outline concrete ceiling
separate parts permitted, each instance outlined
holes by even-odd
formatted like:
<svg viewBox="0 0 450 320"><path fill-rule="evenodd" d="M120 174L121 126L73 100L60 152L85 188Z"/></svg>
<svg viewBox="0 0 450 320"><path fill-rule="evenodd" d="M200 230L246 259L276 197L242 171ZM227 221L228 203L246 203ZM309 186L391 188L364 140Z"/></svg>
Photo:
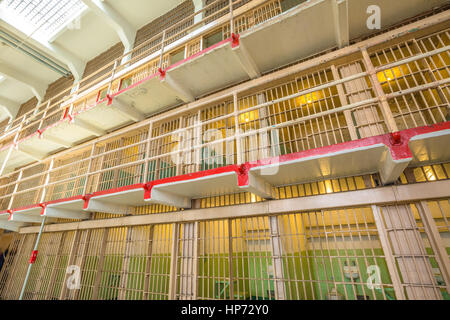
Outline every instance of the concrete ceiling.
<svg viewBox="0 0 450 320"><path fill-rule="evenodd" d="M78 23L72 28L66 28L48 43L40 43L4 21L0 19L0 27L20 39L30 46L40 50L53 60L71 71L78 65L81 74L86 62L94 58L122 40L122 43L124 38L120 31L121 26L133 41L136 31L147 24L180 4L185 0L82 0L88 5L95 6L89 8L81 17ZM58 73L16 49L0 43L0 74L6 77L0 82L0 101L7 101L19 106L34 96L36 92L31 89L27 80L39 87L39 91L62 76ZM0 105L0 122L9 116L5 109ZM77 61L73 66L66 62L69 60ZM97 10L96 5L107 11Z"/></svg>

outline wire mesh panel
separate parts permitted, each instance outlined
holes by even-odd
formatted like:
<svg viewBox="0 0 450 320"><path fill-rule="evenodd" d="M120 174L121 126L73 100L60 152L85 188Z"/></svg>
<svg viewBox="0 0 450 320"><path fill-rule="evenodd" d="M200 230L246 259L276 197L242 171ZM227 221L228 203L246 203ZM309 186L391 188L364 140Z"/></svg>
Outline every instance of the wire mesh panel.
<svg viewBox="0 0 450 320"><path fill-rule="evenodd" d="M309 212L278 216L281 231L282 253L282 259L284 271L283 281L287 299L334 300L377 300L396 299L393 289L373 215L370 208L355 208L349 209ZM376 275L377 282L369 280L371 275Z"/></svg>
<svg viewBox="0 0 450 320"><path fill-rule="evenodd" d="M186 58L190 57L201 51L202 47L201 43L202 43L201 39L198 39L186 45Z"/></svg>
<svg viewBox="0 0 450 320"><path fill-rule="evenodd" d="M255 218L199 222L198 255L198 299L210 300L215 299L275 299L273 281L271 273L272 260L267 216Z"/></svg>
<svg viewBox="0 0 450 320"><path fill-rule="evenodd" d="M8 279L5 280L1 293L1 298L7 300L14 300L19 298L25 278L29 264L30 257L35 243L36 238L36 234L27 234L20 237L20 244L16 247L12 247L9 253L12 259L8 259L10 264L4 266L4 270L8 270Z"/></svg>
<svg viewBox="0 0 450 320"><path fill-rule="evenodd" d="M232 251L233 285L230 294L236 299L263 300L270 300L275 299L275 290L273 278L273 265L269 226L269 218L267 217L258 217L238 219L232 219L230 228L232 235Z"/></svg>
<svg viewBox="0 0 450 320"><path fill-rule="evenodd" d="M124 136L100 143L95 146L94 154L92 160L87 189L88 193L121 187L144 182L144 171L145 165L144 161L148 135L148 130L141 129Z"/></svg>
<svg viewBox="0 0 450 320"><path fill-rule="evenodd" d="M5 257L3 265L1 269L0 276L0 299L9 299L13 297L7 297L8 291L8 285L11 281L11 277L15 271L14 267L17 256L20 252L22 246L26 235L16 233L14 234L7 252L6 251L2 253Z"/></svg>
<svg viewBox="0 0 450 320"><path fill-rule="evenodd" d="M431 72L430 76L435 80L440 80L447 79L450 73L449 66L450 59L448 51L446 51L426 58L424 62L428 68ZM422 53L433 51L437 49L442 48L450 44L450 34L448 29L439 33L423 38L417 40L418 47ZM450 99L450 89L448 84L447 84L439 87L439 88L446 97L447 103Z"/></svg>
<svg viewBox="0 0 450 320"><path fill-rule="evenodd" d="M419 59L380 71L377 75L384 92L388 94L415 89L415 92L402 95L388 101L399 130L434 124L448 120L449 109L448 96L448 85L426 87L436 81L448 78L448 71L450 59L447 51L423 59ZM404 59L413 57L442 47L449 44L448 31L417 41L413 40L397 44L379 51L371 55L371 59L375 67L388 65Z"/></svg>
<svg viewBox="0 0 450 320"><path fill-rule="evenodd" d="M49 163L38 163L27 168L23 170L20 182L17 185L17 189L13 199L12 208L18 208L34 204L40 203L42 195L43 189L43 185L45 184L47 175L47 171L49 167Z"/></svg>
<svg viewBox="0 0 450 320"><path fill-rule="evenodd" d="M147 180L150 181L175 176L177 171L176 162L172 159L176 159L176 156L166 155L177 150L179 141L178 140L178 135L172 135L171 132L181 128L181 121L180 118L158 124L153 126L150 144L150 149L148 167L148 175Z"/></svg>
<svg viewBox="0 0 450 320"><path fill-rule="evenodd" d="M42 300L46 299L47 291L51 282L52 274L58 266L56 263L59 259L61 254L61 250L63 243L63 233L59 232L60 233L51 233L43 234L40 240L38 250L39 253L35 263L33 266L27 285L25 289L23 298L26 300Z"/></svg>
<svg viewBox="0 0 450 320"><path fill-rule="evenodd" d="M194 147L198 147L201 137L200 138L201 131L200 127L192 127L198 123L198 114L184 116L182 121L184 122L183 127L187 128L182 134L179 139L179 148L180 152L178 155L177 164L178 162L177 174L180 175L184 174L193 173L199 171L198 162L198 157L200 149Z"/></svg>
<svg viewBox="0 0 450 320"><path fill-rule="evenodd" d="M119 295L119 300L144 300L144 295L145 287L149 280L150 276L146 274L146 270L151 267L147 264L151 261L149 254L151 254L151 250L153 239L153 226L140 226L136 227L128 227L126 233L125 252L122 264L122 270L120 282Z"/></svg>
<svg viewBox="0 0 450 320"><path fill-rule="evenodd" d="M16 184L15 183L19 177L21 173L17 172L15 173L5 177L0 178L0 209L5 210L9 209L9 208L11 197L14 192Z"/></svg>
<svg viewBox="0 0 450 320"><path fill-rule="evenodd" d="M331 111L342 106L336 86L332 86L280 102L274 103L258 109L251 108L267 101L277 100L333 81L334 77L330 69L324 69L298 77L296 81L292 81L266 90L258 94L245 97L239 100L239 113L240 130L245 135L240 142L243 152L243 161L253 161L262 156L275 156L279 154L287 154L335 144L351 140L346 119L343 113L336 113L319 116L313 116L318 113ZM246 113L245 109L252 109ZM277 126L277 130L270 129Z"/></svg>
<svg viewBox="0 0 450 320"><path fill-rule="evenodd" d="M68 273L69 261L72 246L74 245L76 231L70 231L61 233L61 239L56 254L54 255L54 259L48 280L47 279L48 284L46 286L45 297L43 296L39 299L55 300L59 300L63 289L63 286L67 286L67 282L64 282L66 273Z"/></svg>
<svg viewBox="0 0 450 320"><path fill-rule="evenodd" d="M149 300L167 300L169 296L169 288L170 266L173 258L171 255L172 242L175 240L172 237L173 225L170 224L154 225L149 233L152 244L149 248L147 255L149 257L146 265L145 276L146 277L144 287L144 299Z"/></svg>
<svg viewBox="0 0 450 320"><path fill-rule="evenodd" d="M234 104L230 99L224 102L203 108L200 112L200 118L202 123L200 137L198 144L202 144L199 162L197 161L198 166L200 170L207 170L237 163L237 152L235 139L230 138L235 135L236 125L236 120L233 115L234 109Z"/></svg>
<svg viewBox="0 0 450 320"><path fill-rule="evenodd" d="M93 299L97 276L99 272L99 262L106 236L107 236L106 229L95 229L93 230L84 230L80 238L80 242L75 253L75 260L74 264L80 268L81 274L81 278L79 288L75 288L67 292L67 298L70 300L91 300Z"/></svg>
<svg viewBox="0 0 450 320"><path fill-rule="evenodd" d="M63 157L54 161L53 169L50 173L49 181L49 185L45 201L50 201L79 195L83 194L85 183L86 185L86 176L90 162L89 158L91 150L87 149L71 153L69 157L63 158Z"/></svg>
<svg viewBox="0 0 450 320"><path fill-rule="evenodd" d="M221 299L230 299L230 286L233 280L230 268L230 237L228 220L220 220L218 221L208 221L199 223L198 232L198 269L197 298L202 300Z"/></svg>
<svg viewBox="0 0 450 320"><path fill-rule="evenodd" d="M406 168L399 178L401 184L415 183L424 182L429 182L442 180L446 180L450 178L450 163L444 163L442 164L437 164L426 166L416 167L412 167Z"/></svg>
<svg viewBox="0 0 450 320"><path fill-rule="evenodd" d="M95 281L94 294L93 299L104 300L119 300L119 289L121 281L121 273L124 263L127 234L130 230L124 227L125 228L112 228L103 231L108 233L106 240L102 245L101 254L99 257L99 265Z"/></svg>
<svg viewBox="0 0 450 320"><path fill-rule="evenodd" d="M262 23L278 15L282 12L280 0L275 0L264 4L234 19L234 33L241 33L250 28L257 25ZM226 24L223 28L223 34L225 39L230 37L230 25ZM233 10L249 1L241 1L233 6ZM224 0L223 3L224 7L228 1ZM226 10L224 14L228 13Z"/></svg>
<svg viewBox="0 0 450 320"><path fill-rule="evenodd" d="M40 128L46 128L50 126L63 119L66 110L60 108L60 104L56 104L47 109L44 117L40 125Z"/></svg>

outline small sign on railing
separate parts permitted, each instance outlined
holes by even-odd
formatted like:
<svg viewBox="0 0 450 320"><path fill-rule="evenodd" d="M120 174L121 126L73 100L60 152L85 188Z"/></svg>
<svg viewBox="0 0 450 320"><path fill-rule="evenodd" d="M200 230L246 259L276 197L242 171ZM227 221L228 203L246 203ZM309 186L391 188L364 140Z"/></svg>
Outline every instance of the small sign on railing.
<svg viewBox="0 0 450 320"><path fill-rule="evenodd" d="M36 262L38 251L36 250L35 249L32 253L31 257L30 258L30 264L34 264Z"/></svg>

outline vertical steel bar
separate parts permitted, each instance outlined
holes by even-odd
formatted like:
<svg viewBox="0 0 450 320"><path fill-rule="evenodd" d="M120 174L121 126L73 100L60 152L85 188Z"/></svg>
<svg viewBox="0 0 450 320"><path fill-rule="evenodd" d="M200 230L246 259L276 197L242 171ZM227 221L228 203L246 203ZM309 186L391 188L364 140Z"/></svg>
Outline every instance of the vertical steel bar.
<svg viewBox="0 0 450 320"><path fill-rule="evenodd" d="M170 267L169 290L169 300L175 300L177 288L177 278L178 264L179 232L180 226L177 222L172 225L172 237L171 260Z"/></svg>

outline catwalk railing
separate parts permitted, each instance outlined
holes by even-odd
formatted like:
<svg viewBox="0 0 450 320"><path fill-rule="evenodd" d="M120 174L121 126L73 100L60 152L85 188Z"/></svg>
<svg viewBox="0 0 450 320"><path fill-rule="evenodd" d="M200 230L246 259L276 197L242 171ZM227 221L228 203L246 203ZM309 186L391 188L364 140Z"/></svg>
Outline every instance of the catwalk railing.
<svg viewBox="0 0 450 320"><path fill-rule="evenodd" d="M144 78L166 68L179 61L189 57L214 44L230 37L235 32L242 32L271 18L282 13L281 0L217 0L211 2L199 10L177 22L99 69L50 99L41 103L32 110L20 115L0 132L0 147L12 141L10 136L18 131L19 140L53 124L66 117L70 114L74 114L94 104L107 96L138 82ZM305 0L295 0L295 6ZM197 31L195 37L189 36L193 31ZM287 7L283 5L286 10L292 6Z"/></svg>
<svg viewBox="0 0 450 320"><path fill-rule="evenodd" d="M340 208L326 201L328 194L298 199L289 198L259 203L252 202L232 207L208 209L206 203L186 214L171 213L76 223L50 225L45 228L39 247L39 254L25 290L25 299L123 300L200 299L260 299L356 300L449 299L449 277L448 242L450 211L449 197L442 197L449 190L447 181L346 192L333 195L333 199L344 205ZM13 240L0 277L0 298L5 299L17 299L24 280L27 265L39 227L23 228ZM273 202L271 215L262 214Z"/></svg>
<svg viewBox="0 0 450 320"><path fill-rule="evenodd" d="M236 92L218 102L205 105L170 117L162 115L149 119L96 139L0 177L0 210L10 210L44 202L102 191L235 164L239 165L271 157L294 153L401 130L436 124L448 121L450 108L449 73L450 58L448 51L450 40L448 29L419 39L413 39L370 52L364 49L341 64L330 63L325 66L290 76L284 83L252 89L254 93Z"/></svg>

